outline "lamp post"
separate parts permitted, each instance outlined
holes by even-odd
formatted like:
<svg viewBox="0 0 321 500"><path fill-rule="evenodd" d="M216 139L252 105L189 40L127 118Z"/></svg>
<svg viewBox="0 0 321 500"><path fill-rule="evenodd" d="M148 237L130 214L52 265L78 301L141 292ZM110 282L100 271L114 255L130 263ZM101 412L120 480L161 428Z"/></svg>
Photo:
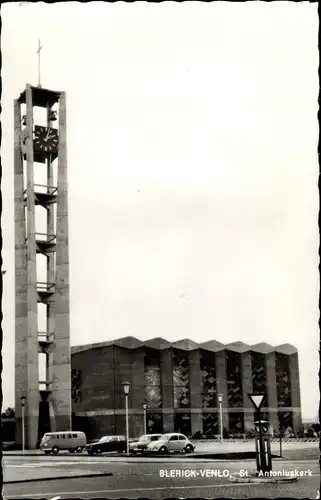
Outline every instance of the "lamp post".
<svg viewBox="0 0 321 500"><path fill-rule="evenodd" d="M129 456L129 427L128 408L128 397L130 388L130 384L129 382L125 382L121 385L123 385L125 397L126 407L126 431L127 449L127 456Z"/></svg>
<svg viewBox="0 0 321 500"><path fill-rule="evenodd" d="M22 396L20 397L22 409L22 453L24 456L25 452L25 403L26 397L24 396Z"/></svg>
<svg viewBox="0 0 321 500"><path fill-rule="evenodd" d="M279 438L280 452L280 456L282 459L282 441L283 429L281 425L279 427Z"/></svg>
<svg viewBox="0 0 321 500"><path fill-rule="evenodd" d="M145 436L147 433L147 431L146 426L147 428L146 421L146 414L147 404L145 403L143 404L144 418L144 432Z"/></svg>
<svg viewBox="0 0 321 500"><path fill-rule="evenodd" d="M223 396L222 394L218 394L218 398L220 414L220 439L223 444L223 419L222 408Z"/></svg>

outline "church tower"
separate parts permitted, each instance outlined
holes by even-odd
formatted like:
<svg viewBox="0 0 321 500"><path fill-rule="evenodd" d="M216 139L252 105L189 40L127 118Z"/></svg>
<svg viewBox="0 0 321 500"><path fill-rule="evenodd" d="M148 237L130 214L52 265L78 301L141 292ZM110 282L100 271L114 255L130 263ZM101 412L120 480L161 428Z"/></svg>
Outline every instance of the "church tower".
<svg viewBox="0 0 321 500"><path fill-rule="evenodd" d="M25 436L25 446L31 449L35 447L45 432L71 429L71 390L69 300L68 204L66 132L66 93L42 88L40 84L36 87L29 84L14 103L14 194L15 216L15 386L16 440L20 445ZM41 183L36 182L36 171L45 180Z"/></svg>

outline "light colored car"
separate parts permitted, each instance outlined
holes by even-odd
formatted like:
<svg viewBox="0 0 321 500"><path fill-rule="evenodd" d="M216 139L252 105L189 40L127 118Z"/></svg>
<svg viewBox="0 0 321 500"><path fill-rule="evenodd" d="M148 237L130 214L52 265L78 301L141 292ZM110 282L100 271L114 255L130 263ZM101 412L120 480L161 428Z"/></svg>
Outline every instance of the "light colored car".
<svg viewBox="0 0 321 500"><path fill-rule="evenodd" d="M146 435L142 435L139 439L140 440L136 441L130 443L129 450L131 454L135 454L139 452L144 452L147 448L150 443L158 440L163 435L159 434L150 434Z"/></svg>
<svg viewBox="0 0 321 500"><path fill-rule="evenodd" d="M158 440L153 442L148 445L146 452L152 453L153 452L167 453L170 452L178 453L182 451L189 453L193 452L196 448L194 446L185 435L178 433L169 433L161 436Z"/></svg>
<svg viewBox="0 0 321 500"><path fill-rule="evenodd" d="M70 453L78 452L82 452L86 445L86 437L83 432L75 431L62 431L60 432L54 432L46 433L43 437L40 444L40 449L47 455L51 453L54 454L58 454L60 450L69 450Z"/></svg>

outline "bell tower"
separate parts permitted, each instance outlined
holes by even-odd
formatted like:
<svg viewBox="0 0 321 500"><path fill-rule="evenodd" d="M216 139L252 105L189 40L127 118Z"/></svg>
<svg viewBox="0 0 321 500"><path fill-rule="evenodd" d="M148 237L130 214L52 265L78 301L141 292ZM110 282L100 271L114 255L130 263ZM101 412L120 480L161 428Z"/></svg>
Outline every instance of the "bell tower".
<svg viewBox="0 0 321 500"><path fill-rule="evenodd" d="M14 194L15 216L15 384L16 440L21 445L24 435L26 448L35 448L44 433L50 431L71 429L71 383L69 306L68 201L66 133L66 93L42 88L39 81L37 88L27 84L25 89L14 103ZM39 173L44 182L38 182Z"/></svg>

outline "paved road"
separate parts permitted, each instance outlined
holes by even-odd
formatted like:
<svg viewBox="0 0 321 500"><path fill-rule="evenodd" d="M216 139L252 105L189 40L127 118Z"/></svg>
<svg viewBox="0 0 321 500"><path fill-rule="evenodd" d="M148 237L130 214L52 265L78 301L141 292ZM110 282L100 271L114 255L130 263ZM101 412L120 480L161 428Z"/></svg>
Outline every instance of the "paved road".
<svg viewBox="0 0 321 500"><path fill-rule="evenodd" d="M23 471L29 470L30 475L40 470L44 476L52 468L71 473L76 470L102 472L112 472L113 475L108 477L56 479L44 481L4 485L4 500L10 500L17 498L38 498L42 497L51 498L59 496L61 500L80 496L85 499L104 497L112 499L123 497L129 498L146 497L154 499L160 499L172 497L209 497L242 498L255 497L274 498L278 497L299 498L315 498L320 483L319 478L318 464L316 460L295 461L275 460L273 470L294 470L311 471L312 476L299 478L298 482L289 484L266 484L262 485L250 484L234 484L229 482L228 475L233 472L238 472L242 469L252 471L256 468L253 461L235 462L197 461L192 459L162 462L154 460L146 463L135 461L128 462L116 460L112 457L99 457L94 460L88 457L38 457L5 457L4 472L5 476L11 474L10 470ZM169 477L172 473L176 477Z"/></svg>

